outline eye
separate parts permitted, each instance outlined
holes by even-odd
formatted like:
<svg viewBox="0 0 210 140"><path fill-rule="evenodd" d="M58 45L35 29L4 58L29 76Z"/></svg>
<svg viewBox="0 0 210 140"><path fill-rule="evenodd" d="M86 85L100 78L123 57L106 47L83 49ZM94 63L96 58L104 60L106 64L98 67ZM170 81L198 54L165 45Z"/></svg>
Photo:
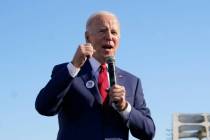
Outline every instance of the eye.
<svg viewBox="0 0 210 140"><path fill-rule="evenodd" d="M118 32L114 30L110 32L114 35L118 35Z"/></svg>
<svg viewBox="0 0 210 140"><path fill-rule="evenodd" d="M100 28L99 33L105 33L106 31L106 29L101 29Z"/></svg>

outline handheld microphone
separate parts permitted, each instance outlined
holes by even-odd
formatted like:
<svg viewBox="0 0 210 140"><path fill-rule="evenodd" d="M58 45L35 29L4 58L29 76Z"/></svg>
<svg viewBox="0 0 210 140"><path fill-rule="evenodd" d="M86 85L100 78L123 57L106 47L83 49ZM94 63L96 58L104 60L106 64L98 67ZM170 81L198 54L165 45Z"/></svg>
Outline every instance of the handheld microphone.
<svg viewBox="0 0 210 140"><path fill-rule="evenodd" d="M116 81L115 65L115 60L113 56L110 56L106 57L106 62L108 66L109 79L110 83L110 87L111 87L116 84L117 84Z"/></svg>
<svg viewBox="0 0 210 140"><path fill-rule="evenodd" d="M117 84L116 80L115 65L115 60L113 56L110 56L106 57L106 62L108 66L109 79L110 83L110 87L111 87L116 84ZM116 101L112 102L116 105L118 102Z"/></svg>

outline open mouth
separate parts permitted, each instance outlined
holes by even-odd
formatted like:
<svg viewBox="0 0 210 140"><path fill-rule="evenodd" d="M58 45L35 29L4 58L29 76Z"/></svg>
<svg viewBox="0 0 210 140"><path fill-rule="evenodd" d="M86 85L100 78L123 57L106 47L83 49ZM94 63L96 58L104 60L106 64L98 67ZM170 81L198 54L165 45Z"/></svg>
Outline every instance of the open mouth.
<svg viewBox="0 0 210 140"><path fill-rule="evenodd" d="M105 45L103 46L102 47L102 48L107 49L112 49L114 47L110 45Z"/></svg>

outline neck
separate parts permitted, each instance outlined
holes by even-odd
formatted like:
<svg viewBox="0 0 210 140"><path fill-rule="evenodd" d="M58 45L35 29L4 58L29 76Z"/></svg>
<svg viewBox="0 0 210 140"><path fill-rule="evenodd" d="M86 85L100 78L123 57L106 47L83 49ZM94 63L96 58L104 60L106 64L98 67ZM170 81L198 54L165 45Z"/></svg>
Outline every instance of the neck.
<svg viewBox="0 0 210 140"><path fill-rule="evenodd" d="M95 56L92 56L101 64L102 64L106 63L105 58L103 59L104 58L99 58Z"/></svg>

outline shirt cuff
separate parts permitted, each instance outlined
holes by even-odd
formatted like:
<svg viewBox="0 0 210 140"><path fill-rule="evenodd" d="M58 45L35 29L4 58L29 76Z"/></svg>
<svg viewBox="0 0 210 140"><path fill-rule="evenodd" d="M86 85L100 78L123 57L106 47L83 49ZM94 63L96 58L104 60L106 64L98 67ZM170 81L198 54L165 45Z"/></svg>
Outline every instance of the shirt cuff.
<svg viewBox="0 0 210 140"><path fill-rule="evenodd" d="M80 70L80 68L76 68L72 63L68 63L70 64L67 64L67 68L69 72L69 73L72 77L76 77Z"/></svg>

